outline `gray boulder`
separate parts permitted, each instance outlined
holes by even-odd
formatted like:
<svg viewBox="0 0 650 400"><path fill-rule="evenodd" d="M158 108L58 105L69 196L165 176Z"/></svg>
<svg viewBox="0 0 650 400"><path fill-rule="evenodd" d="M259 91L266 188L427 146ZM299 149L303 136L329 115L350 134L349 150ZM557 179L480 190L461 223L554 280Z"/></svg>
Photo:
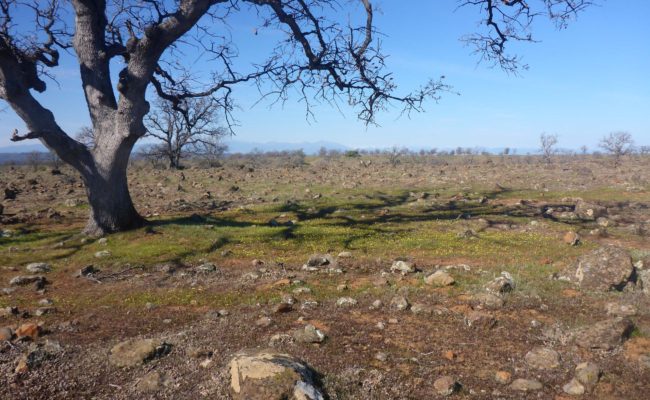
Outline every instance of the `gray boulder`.
<svg viewBox="0 0 650 400"><path fill-rule="evenodd" d="M232 397L237 400L324 400L322 389L317 385L317 374L310 366L298 359L289 355L272 350L243 350L235 355L229 363L231 379L230 389Z"/></svg>

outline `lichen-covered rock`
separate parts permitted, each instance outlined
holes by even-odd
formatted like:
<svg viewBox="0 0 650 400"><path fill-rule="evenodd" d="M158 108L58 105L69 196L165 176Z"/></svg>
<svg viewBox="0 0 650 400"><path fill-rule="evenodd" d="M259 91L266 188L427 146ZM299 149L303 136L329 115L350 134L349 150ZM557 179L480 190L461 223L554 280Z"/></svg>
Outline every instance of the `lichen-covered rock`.
<svg viewBox="0 0 650 400"><path fill-rule="evenodd" d="M579 258L576 265L574 277L576 281L583 289L599 291L622 290L629 281L633 273L634 269L631 258L625 250L614 246L606 246L598 249Z"/></svg>
<svg viewBox="0 0 650 400"><path fill-rule="evenodd" d="M626 318L616 318L606 320L587 326L576 331L574 338L577 345L584 348L600 349L605 350L611 350L622 344L629 336L634 328L633 322Z"/></svg>
<svg viewBox="0 0 650 400"><path fill-rule="evenodd" d="M235 355L229 364L231 379L231 394L235 400L323 400L324 396L322 391L316 383L316 372L305 363L289 355L272 350L243 350Z"/></svg>
<svg viewBox="0 0 650 400"><path fill-rule="evenodd" d="M139 340L128 340L117 344L111 349L109 357L109 362L118 367L132 367L146 362L152 359L168 354L172 346L157 339L141 339Z"/></svg>

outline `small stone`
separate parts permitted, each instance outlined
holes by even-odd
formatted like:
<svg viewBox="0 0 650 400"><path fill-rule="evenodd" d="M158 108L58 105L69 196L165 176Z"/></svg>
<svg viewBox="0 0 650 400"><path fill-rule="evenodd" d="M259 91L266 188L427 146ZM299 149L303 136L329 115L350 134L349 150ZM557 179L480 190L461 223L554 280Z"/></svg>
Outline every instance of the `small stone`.
<svg viewBox="0 0 650 400"><path fill-rule="evenodd" d="M466 315L464 320L467 326L477 329L488 330L496 326L497 321L493 316L487 313L480 311L473 310Z"/></svg>
<svg viewBox="0 0 650 400"><path fill-rule="evenodd" d="M32 276L17 276L13 278L9 281L9 284L13 286L23 286L34 283L45 282L45 278L42 276L34 275L30 275Z"/></svg>
<svg viewBox="0 0 650 400"><path fill-rule="evenodd" d="M373 286L378 287L384 287L389 285L389 280L384 277L380 277L373 280ZM649 286L650 288L650 285L648 285Z"/></svg>
<svg viewBox="0 0 650 400"><path fill-rule="evenodd" d="M577 365L575 372L575 378L583 385L589 390L593 389L600 379L601 371L597 364L590 362L584 362Z"/></svg>
<svg viewBox="0 0 650 400"><path fill-rule="evenodd" d="M378 299L374 301L373 302L370 308L373 309L378 309L382 307L383 306L383 302L380 300Z"/></svg>
<svg viewBox="0 0 650 400"><path fill-rule="evenodd" d="M38 304L44 306L49 306L53 304L53 301L50 299L45 298L38 301Z"/></svg>
<svg viewBox="0 0 650 400"><path fill-rule="evenodd" d="M410 306L410 304L407 299L403 296L396 296L391 299L390 306L390 308L398 311L402 311L407 310Z"/></svg>
<svg viewBox="0 0 650 400"><path fill-rule="evenodd" d="M141 392L147 393L150 392L154 392L158 390L161 382L161 377L159 373L155 371L150 372L140 379L136 386L136 389Z"/></svg>
<svg viewBox="0 0 650 400"><path fill-rule="evenodd" d="M308 310L317 308L319 304L317 301L313 300L305 300L301 305L301 309L304 310Z"/></svg>
<svg viewBox="0 0 650 400"><path fill-rule="evenodd" d="M563 391L568 394L578 396L576 395L581 395L585 393L585 387L575 378L573 378L573 379L563 386Z"/></svg>
<svg viewBox="0 0 650 400"><path fill-rule="evenodd" d="M441 287L453 285L455 282L454 278L450 274L445 271L439 270L428 276L424 280L426 284Z"/></svg>
<svg viewBox="0 0 650 400"><path fill-rule="evenodd" d="M117 344L111 349L109 357L109 362L118 367L130 367L145 363L151 359L156 358L169 353L171 349L171 345L155 339L136 339L125 341Z"/></svg>
<svg viewBox="0 0 650 400"><path fill-rule="evenodd" d="M302 329L295 330L293 334L293 337L296 341L304 343L321 343L325 340L326 336L324 333L317 329L314 325L308 324Z"/></svg>
<svg viewBox="0 0 650 400"><path fill-rule="evenodd" d="M215 264L207 262L208 263L204 263L196 267L196 270L200 272L217 272L217 267Z"/></svg>
<svg viewBox="0 0 650 400"><path fill-rule="evenodd" d="M434 381L434 387L437 393L443 396L448 396L456 392L460 389L461 385L454 378L450 376L444 376L439 378Z"/></svg>
<svg viewBox="0 0 650 400"><path fill-rule="evenodd" d="M403 275L405 275L409 273L414 273L416 270L415 265L413 262L402 260L396 260L398 261L394 261L390 269L392 273L393 272L399 272Z"/></svg>
<svg viewBox="0 0 650 400"><path fill-rule="evenodd" d="M94 255L95 258L105 258L111 256L111 252L107 250L103 250L96 252Z"/></svg>
<svg viewBox="0 0 650 400"><path fill-rule="evenodd" d="M93 265L87 265L79 270L77 276L88 276L99 272L98 268L97 270Z"/></svg>
<svg viewBox="0 0 650 400"><path fill-rule="evenodd" d="M97 243L101 245L107 245L108 241L108 239L106 238L102 238L98 239Z"/></svg>
<svg viewBox="0 0 650 400"><path fill-rule="evenodd" d="M273 307L273 312L276 313L286 313L292 311L293 309L292 305L287 303L282 302Z"/></svg>
<svg viewBox="0 0 650 400"><path fill-rule="evenodd" d="M387 354L383 352L379 352L375 355L375 359L382 362L386 362L388 358Z"/></svg>
<svg viewBox="0 0 650 400"><path fill-rule="evenodd" d="M10 341L13 337L14 334L12 329L9 327L4 327L0 328L0 341Z"/></svg>
<svg viewBox="0 0 650 400"><path fill-rule="evenodd" d="M271 318L265 316L258 319L255 323L257 326L262 327L267 327L271 325L272 323L272 322Z"/></svg>
<svg viewBox="0 0 650 400"><path fill-rule="evenodd" d="M381 321L378 321L376 325L377 329L381 330L385 329L385 323Z"/></svg>
<svg viewBox="0 0 650 400"><path fill-rule="evenodd" d="M580 237L576 232L570 231L563 236L563 242L571 246L575 246L579 244L580 242Z"/></svg>
<svg viewBox="0 0 650 400"><path fill-rule="evenodd" d="M343 251L338 254L337 258L352 258L353 256L351 252L347 251Z"/></svg>
<svg viewBox="0 0 650 400"><path fill-rule="evenodd" d="M41 333L41 327L34 323L24 323L18 327L18 329L14 332L19 339L24 338L29 338L33 340L39 337Z"/></svg>
<svg viewBox="0 0 650 400"><path fill-rule="evenodd" d="M634 325L628 318L616 318L598 322L577 330L575 334L575 342L579 347L606 350L611 350L622 344L629 336L634 328Z"/></svg>
<svg viewBox="0 0 650 400"><path fill-rule="evenodd" d="M350 297L342 297L338 299L336 303L337 307L346 308L353 307L357 305L358 304L357 300Z"/></svg>
<svg viewBox="0 0 650 400"><path fill-rule="evenodd" d="M551 369L559 367L560 363L560 359L559 355L556 351L549 348L541 347L537 347L526 354L524 358L527 364L533 368L540 369Z"/></svg>
<svg viewBox="0 0 650 400"><path fill-rule="evenodd" d="M496 382L505 385L509 383L510 383L511 379L512 376L510 372L506 371L497 371L495 374L494 378Z"/></svg>
<svg viewBox="0 0 650 400"><path fill-rule="evenodd" d="M433 311L432 307L422 303L416 303L412 305L410 309L412 313L418 315L416 314L428 315L433 313Z"/></svg>
<svg viewBox="0 0 650 400"><path fill-rule="evenodd" d="M635 316L637 313L637 309L634 305L628 304L622 304L610 302L606 304L606 311L608 315L616 316L620 317Z"/></svg>
<svg viewBox="0 0 650 400"><path fill-rule="evenodd" d="M494 293L488 292L480 293L472 296L472 300L478 304L479 308L484 308L488 309L493 310L501 309L504 305L505 302L502 297Z"/></svg>
<svg viewBox="0 0 650 400"><path fill-rule="evenodd" d="M337 291L341 292L346 291L349 289L347 284L341 284L337 286Z"/></svg>
<svg viewBox="0 0 650 400"><path fill-rule="evenodd" d="M313 291L308 287L298 287L293 290L292 293L298 295L305 294L309 294Z"/></svg>
<svg viewBox="0 0 650 400"><path fill-rule="evenodd" d="M500 276L496 278L492 281L487 284L485 289L490 292L497 293L505 293L514 290L515 284L514 280L511 275L507 272L503 271Z"/></svg>
<svg viewBox="0 0 650 400"><path fill-rule="evenodd" d="M36 274L39 273L43 273L50 272L52 267L48 264L43 262L38 262L36 263L32 263L28 264L25 268L28 272Z"/></svg>
<svg viewBox="0 0 650 400"><path fill-rule="evenodd" d="M38 317L38 316L42 316L48 314L54 313L56 310L56 308L52 307L43 307L39 308L34 311L34 315Z"/></svg>
<svg viewBox="0 0 650 400"><path fill-rule="evenodd" d="M531 379L525 379L519 378L514 380L510 386L512 390L527 392L530 391L536 391L542 389L543 387L542 383L537 380Z"/></svg>

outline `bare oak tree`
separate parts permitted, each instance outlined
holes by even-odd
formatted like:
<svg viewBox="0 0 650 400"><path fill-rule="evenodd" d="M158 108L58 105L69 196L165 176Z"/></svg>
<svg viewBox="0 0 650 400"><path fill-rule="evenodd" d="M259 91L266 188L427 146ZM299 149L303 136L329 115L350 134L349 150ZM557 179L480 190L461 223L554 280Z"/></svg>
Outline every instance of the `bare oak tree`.
<svg viewBox="0 0 650 400"><path fill-rule="evenodd" d="M358 111L358 117L367 123L374 123L377 112L384 110L391 102L401 104L405 112L420 111L424 100L437 97L447 86L436 80L409 94L396 96L396 83L385 67L385 57L379 48L370 0L358 0L359 8L347 1L326 0L0 0L0 96L26 124L28 133L13 132L12 140L38 139L80 173L86 187L91 213L85 232L95 235L141 226L145 221L136 211L129 193L126 173L130 154L137 140L146 134L144 119L150 108L146 96L150 88L177 109L186 99L209 96L219 103L225 121L232 124L233 90L240 82L257 83L261 96L282 102L287 99L291 90L301 96L311 114L310 101L323 100L328 102L344 100ZM518 60L506 55L504 48L506 40L532 40L524 34L535 16L544 14L563 25L567 19L583 9L589 2L576 0L470 0L461 3L478 6L484 11L489 33L467 37L488 60L495 60L506 69L513 69ZM32 93L47 91L46 82L59 62L61 50L75 52L93 132L94 147L90 148L69 136L57 122L54 115ZM237 47L230 39L228 19L238 11L258 16L260 29L280 31L284 33L268 57L246 68L236 63ZM185 45L200 49L211 58L211 79L200 81L182 65L182 49ZM356 19L345 17L345 6L363 14L363 22L347 26L327 16L340 16L343 21ZM117 83L112 80L111 67L119 67ZM531 11L528 2L540 6L541 11Z"/></svg>
<svg viewBox="0 0 650 400"><path fill-rule="evenodd" d="M169 163L170 168L181 169L181 159L190 154L199 154L219 145L219 140L227 133L226 129L218 124L219 104L211 97L201 97L199 98L188 98L174 104L165 100L159 100L152 111L146 116L145 123L148 131L148 135L162 142L160 148Z"/></svg>
<svg viewBox="0 0 650 400"><path fill-rule="evenodd" d="M619 166L623 156L630 154L633 150L634 142L630 133L621 131L617 132L613 132L602 138L598 146L613 156L615 168Z"/></svg>
<svg viewBox="0 0 650 400"><path fill-rule="evenodd" d="M558 142L558 137L554 134L550 134L542 133L540 136L540 148L543 158L547 165L550 165L552 161L552 156L557 153L556 146Z"/></svg>

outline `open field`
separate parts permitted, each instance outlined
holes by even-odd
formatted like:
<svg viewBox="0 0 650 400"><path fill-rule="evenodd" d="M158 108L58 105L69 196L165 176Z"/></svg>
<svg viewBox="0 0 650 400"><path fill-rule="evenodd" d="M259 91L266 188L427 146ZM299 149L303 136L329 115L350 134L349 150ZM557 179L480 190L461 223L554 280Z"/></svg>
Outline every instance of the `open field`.
<svg viewBox="0 0 650 400"><path fill-rule="evenodd" d="M231 398L229 360L241 349L272 347L302 359L318 372L320 385L330 399L423 399L444 397L435 380L448 375L458 382L453 399L573 399L564 388L581 362L594 362L602 373L597 383L585 385L584 399L643 399L650 393L650 251L650 157L632 156L615 169L607 158L592 156L561 157L547 167L538 157L510 156L403 157L394 167L382 156L307 158L306 163L256 156L227 159L221 168L168 171L141 165L130 168L129 181L136 208L152 222L148 227L95 240L80 235L88 212L84 188L77 174L66 168L55 176L46 168L0 166L0 190L6 187L16 195L2 202L0 258L0 327L15 329L24 324L39 324L39 337L0 341L0 399L18 399ZM614 290L600 290L574 281L576 260L608 245L623 249L635 267ZM109 360L112 347L125 340L151 338L170 344L162 355L135 366L120 369ZM37 273L46 279L23 285L9 285L12 277L33 275L24 269L35 262L46 262L52 270ZM304 343L296 332L309 323L327 336L320 343ZM527 353L540 347L558 353L558 362L546 365ZM627 324L621 329L612 328L596 339L587 336L601 320ZM509 381L520 378L539 381L542 389L521 391ZM437 284L427 277L437 270L445 271L455 283ZM396 272L391 268L399 258L414 264L415 271ZM314 254L332 255L312 262L314 268L302 268ZM505 270L510 287L494 287ZM644 288L641 276L649 278Z"/></svg>

